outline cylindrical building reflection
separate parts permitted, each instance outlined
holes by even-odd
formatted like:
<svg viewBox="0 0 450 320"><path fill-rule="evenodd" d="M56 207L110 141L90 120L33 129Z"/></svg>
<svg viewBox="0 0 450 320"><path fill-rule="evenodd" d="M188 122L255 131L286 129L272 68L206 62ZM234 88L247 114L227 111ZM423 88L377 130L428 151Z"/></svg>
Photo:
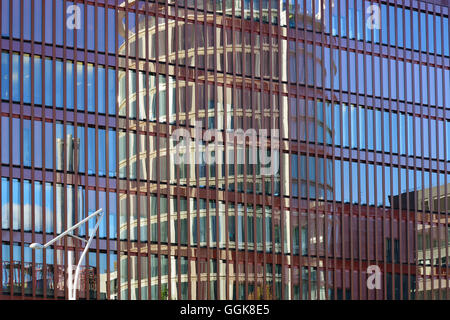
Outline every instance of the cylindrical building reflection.
<svg viewBox="0 0 450 320"><path fill-rule="evenodd" d="M228 132L240 130L245 135L249 130L280 129L279 138L289 140L288 123L292 114L288 106L288 88L283 82L288 78L288 43L280 37L229 29L212 25L217 16L187 9L185 19L168 20L144 14L126 15L126 11L118 11L119 35L123 39L119 52L118 94L119 116L127 120L119 133L119 176L124 193L120 193L120 235L123 245L121 259L121 297L137 299L139 287L142 297L167 298L169 282L171 289L170 299L188 298L188 289L192 299L230 299L245 298L245 285L250 298L258 299L265 295L272 296L272 286L276 287L277 294L281 293L281 269L272 270L272 264L261 265L260 257L249 265L232 257L231 251L248 250L249 254L266 252L275 255L306 254L306 242L300 250L300 238L307 242L317 239L308 230L308 220L292 217L289 211L280 211L279 205L246 204L224 201L236 195L255 194L264 198L263 203L268 203L271 197L289 197L292 191L299 195L298 187L315 189L310 199L326 200L333 191L331 175L331 160L321 158L318 172L306 174L303 169L293 178L290 167L306 168L306 161L313 163L314 158L289 153L290 143L282 143L279 157L280 169L272 176L263 177L261 159L251 164L252 140L238 146L234 140L215 149L207 149L208 142L195 140L196 130L200 130L201 139L207 129L218 129L224 138ZM332 131L325 119L325 107L319 100L318 105L303 105L304 115L297 118L298 126L314 128L324 133L325 141L331 139ZM169 135L180 126L190 132L192 139L182 151L191 151L188 163L175 165L178 144ZM328 67L309 45L300 50L310 68L317 68L326 73L335 71L332 62ZM196 160L200 146L200 156L207 152L223 162L212 165ZM214 249L222 258L215 260L204 259ZM300 294L291 292L288 279L284 282L286 294L293 297ZM145 9L145 5L128 1L128 6ZM271 14L273 23L279 23L275 7ZM164 5L150 4L151 10L163 10ZM318 30L322 28L320 17L314 17ZM291 223L294 231L292 253L290 235ZM282 8L280 19L286 21L286 8ZM269 80L281 82L271 89ZM223 16L224 21L240 21L231 17ZM268 19L268 12L264 10L261 19ZM266 275L267 288L263 283L262 273ZM249 9L244 9L244 16L250 15ZM313 116L319 108L323 114ZM131 180L129 190L125 179ZM306 72L304 65L298 72ZM245 265L253 267L245 272ZM258 144L257 155L262 150ZM131 240L131 248L125 243Z"/></svg>

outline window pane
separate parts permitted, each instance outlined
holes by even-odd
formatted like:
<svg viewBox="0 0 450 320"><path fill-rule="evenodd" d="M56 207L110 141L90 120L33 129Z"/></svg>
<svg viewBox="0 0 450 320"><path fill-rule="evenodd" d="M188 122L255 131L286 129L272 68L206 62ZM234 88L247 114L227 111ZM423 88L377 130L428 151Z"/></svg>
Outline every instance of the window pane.
<svg viewBox="0 0 450 320"><path fill-rule="evenodd" d="M44 144L45 152L45 167L48 169L53 169L53 130L52 123L46 122L45 125L45 146Z"/></svg>
<svg viewBox="0 0 450 320"><path fill-rule="evenodd" d="M384 116L383 123L384 129L384 150L385 152L389 152L390 150L390 145L389 140L390 136L389 134L390 130L390 126L389 113L387 112L383 112Z"/></svg>
<svg viewBox="0 0 450 320"><path fill-rule="evenodd" d="M55 69L56 78L55 85L56 107L61 108L63 107L63 83L64 85L63 76L64 76L63 71L63 61L59 60L55 60L55 65L56 71Z"/></svg>
<svg viewBox="0 0 450 320"><path fill-rule="evenodd" d="M77 63L76 75L77 81L76 85L77 99L77 106L78 110L84 110L84 98L85 100L84 92L84 66L81 62Z"/></svg>
<svg viewBox="0 0 450 320"><path fill-rule="evenodd" d="M50 44L53 43L53 36L52 38L53 30L52 24L53 20L53 0L45 0L45 42Z"/></svg>
<svg viewBox="0 0 450 320"><path fill-rule="evenodd" d="M9 59L9 54L2 51L1 68L2 77L1 82L1 97L4 101L9 99L9 64L10 66Z"/></svg>
<svg viewBox="0 0 450 320"><path fill-rule="evenodd" d="M74 45L74 31L75 29L68 28L64 28L66 31L66 45L70 47L73 47ZM66 1L66 7L64 11L68 12L67 11L67 9L72 6L73 6L73 2ZM65 0L57 0L58 3L58 1L62 2ZM60 10L59 12L61 12ZM63 29L62 27L61 29Z"/></svg>
<svg viewBox="0 0 450 320"><path fill-rule="evenodd" d="M116 239L117 237L117 230L116 223L117 225L116 202L116 193L109 193L109 235L110 239Z"/></svg>
<svg viewBox="0 0 450 320"><path fill-rule="evenodd" d="M9 37L9 26L10 12L9 8L10 0L2 0L2 4L1 8L2 14L2 22L1 26L2 28L2 36L5 37Z"/></svg>
<svg viewBox="0 0 450 320"><path fill-rule="evenodd" d="M31 60L30 55L26 54L24 54L23 59L23 102L26 103L31 103Z"/></svg>
<svg viewBox="0 0 450 320"><path fill-rule="evenodd" d="M384 4L382 4L381 7L381 25L382 39L382 43L387 45L388 43L388 29L387 16L388 18L387 11L387 6Z"/></svg>
<svg viewBox="0 0 450 320"><path fill-rule="evenodd" d="M66 63L66 92L67 102L66 100L67 105L67 109L73 110L74 108L74 72L73 63L69 61L69 62Z"/></svg>
<svg viewBox="0 0 450 320"><path fill-rule="evenodd" d="M35 196L34 203L35 203L34 208L35 209L34 214L35 228L35 232L42 232L42 225L43 227L42 220L42 208L43 204L42 197L42 183L36 181L34 187L34 192Z"/></svg>
<svg viewBox="0 0 450 320"><path fill-rule="evenodd" d="M72 31L67 28L60 27L58 26L63 26L65 25L65 21L63 21L64 15L63 0L56 0L55 9L56 26L55 31L55 41L57 45L63 45L63 32L65 28L68 31ZM68 33L65 35L68 36Z"/></svg>
<svg viewBox="0 0 450 320"><path fill-rule="evenodd" d="M21 139L20 141L21 133L21 126L20 119L18 118L13 118L12 121L12 164L15 165L20 165L21 155Z"/></svg>
<svg viewBox="0 0 450 320"><path fill-rule="evenodd" d="M21 8L21 1L12 1L12 14L10 17L13 21L13 28L12 32L13 38L20 39L20 31L21 12L20 14Z"/></svg>
<svg viewBox="0 0 450 320"><path fill-rule="evenodd" d="M34 1L34 38L36 42L41 42L42 40L42 1Z"/></svg>
<svg viewBox="0 0 450 320"><path fill-rule="evenodd" d="M13 230L20 230L21 228L21 191L20 184L19 180L15 179L13 179L12 197L13 207Z"/></svg>
<svg viewBox="0 0 450 320"><path fill-rule="evenodd" d="M87 95L88 111L91 112L95 112L95 70L93 65L88 63L87 68Z"/></svg>
<svg viewBox="0 0 450 320"><path fill-rule="evenodd" d="M396 32L395 13L395 7L393 6L389 6L389 36L390 40L389 42L391 46L395 46L395 41L397 32Z"/></svg>
<svg viewBox="0 0 450 320"><path fill-rule="evenodd" d="M108 52L114 54L115 52L115 28L116 24L115 11L114 9L108 9Z"/></svg>
<svg viewBox="0 0 450 320"><path fill-rule="evenodd" d="M98 132L98 162L99 160L98 167L98 173L101 177L106 175L106 151L105 153L106 143L105 130L103 129L99 129Z"/></svg>
<svg viewBox="0 0 450 320"><path fill-rule="evenodd" d="M27 180L26 179L23 183L24 192L23 196L24 216L24 231L32 231L32 207L31 199L32 197L31 182Z"/></svg>
<svg viewBox="0 0 450 320"><path fill-rule="evenodd" d="M56 124L55 138L56 136L56 162L55 169L59 171L63 171L64 169L64 161L66 160L63 158L68 156L65 151L65 148L66 140L64 137L64 128L62 123L58 122Z"/></svg>
<svg viewBox="0 0 450 320"><path fill-rule="evenodd" d="M116 107L116 83L115 70L113 69L108 69L108 102L109 100L108 107L108 113L111 115L115 115Z"/></svg>
<svg viewBox="0 0 450 320"><path fill-rule="evenodd" d="M403 47L403 28L404 24L403 17L403 8L399 7L397 7L397 18L396 16L397 22L397 28L396 32L397 36L397 44L399 47ZM408 26L407 29L408 30L409 30Z"/></svg>
<svg viewBox="0 0 450 320"><path fill-rule="evenodd" d="M21 75L20 66L19 55L17 54L13 54L12 61L12 100L16 102L20 102L20 73Z"/></svg>
<svg viewBox="0 0 450 320"><path fill-rule="evenodd" d="M2 229L9 229L10 223L9 224L10 212L10 206L9 202L10 200L9 179L7 178L1 178L2 187L1 198L2 223Z"/></svg>
<svg viewBox="0 0 450 320"><path fill-rule="evenodd" d="M9 164L9 145L10 141L9 126L9 118L7 117L1 117L1 162L4 164Z"/></svg>
<svg viewBox="0 0 450 320"><path fill-rule="evenodd" d="M98 25L97 34L97 38L98 42L97 44L97 48L99 52L104 52L105 50L105 8L101 7L97 7L97 27Z"/></svg>
<svg viewBox="0 0 450 320"><path fill-rule="evenodd" d="M99 194L99 202L95 208L94 209L95 211L101 208L102 208L104 213L108 212L107 211L106 202L106 192L102 191L100 191ZM99 227L99 234L100 238L106 238L107 234L106 230L107 228L107 224L106 213L105 216L102 220Z"/></svg>
<svg viewBox="0 0 450 320"><path fill-rule="evenodd" d="M426 13L422 12L420 14L420 25L421 31L420 33L421 37L420 42L421 40L421 50L422 52L426 52L427 50L427 40L428 36L427 29L427 22Z"/></svg>
<svg viewBox="0 0 450 320"><path fill-rule="evenodd" d="M95 128L88 128L88 147L87 145L88 151L88 174L91 175L95 175L95 171L96 161L95 157L96 147Z"/></svg>
<svg viewBox="0 0 450 320"><path fill-rule="evenodd" d="M407 9L406 8L404 13L405 17L405 28L406 30L410 30L411 28L411 10ZM411 49L411 40L412 32L406 32L405 37L405 46L407 49Z"/></svg>
<svg viewBox="0 0 450 320"><path fill-rule="evenodd" d="M42 155L43 157L42 150L42 122L40 121L34 121L34 132L33 130L34 137L34 141L33 139L34 145L34 166L38 168L42 168Z"/></svg>
<svg viewBox="0 0 450 320"><path fill-rule="evenodd" d="M23 136L24 134L23 141L23 149L24 157L23 155L24 166L29 167L31 167L31 157L32 159L31 150L32 143L31 134L31 120L24 119L23 122L24 127L23 130Z"/></svg>
<svg viewBox="0 0 450 320"><path fill-rule="evenodd" d="M80 3L76 3L80 10L80 29L74 29L75 33L76 31L77 43L77 47L80 48L84 48L84 43L85 43L84 39L85 31L85 26L84 5Z"/></svg>
<svg viewBox="0 0 450 320"><path fill-rule="evenodd" d="M42 61L40 57L35 56L34 61L34 103L40 105L42 104Z"/></svg>
<svg viewBox="0 0 450 320"><path fill-rule="evenodd" d="M52 106L52 100L53 86L52 77L53 73L52 64L53 64L51 59L46 57L45 62L45 105L48 106Z"/></svg>
<svg viewBox="0 0 450 320"><path fill-rule="evenodd" d="M85 128L81 126L78 126L77 130L77 134L79 146L79 154L78 159L79 163L79 167L78 171L82 173L86 172L85 171Z"/></svg>
<svg viewBox="0 0 450 320"><path fill-rule="evenodd" d="M441 18L438 14L435 18L435 22L436 24L435 28L436 32L436 53L439 55L443 54L442 53L442 29ZM448 35L449 34L444 35L447 37Z"/></svg>
<svg viewBox="0 0 450 320"><path fill-rule="evenodd" d="M435 52L434 43L434 35L435 37L434 30L434 15L432 14L428 14L428 35L430 35L431 36L427 36L428 40L428 50L430 53L434 53Z"/></svg>
<svg viewBox="0 0 450 320"><path fill-rule="evenodd" d="M94 30L95 22L95 17L94 6L88 4L87 9L87 17L86 21L87 27L87 46L88 50L94 50L95 48L95 39L96 31Z"/></svg>
<svg viewBox="0 0 450 320"><path fill-rule="evenodd" d="M45 223L46 233L52 233L53 231L53 187L50 183L46 183L45 186Z"/></svg>
<svg viewBox="0 0 450 320"><path fill-rule="evenodd" d="M109 142L108 156L109 174L110 177L115 177L116 175L116 132L112 129L110 129L109 132L108 136Z"/></svg>
<svg viewBox="0 0 450 320"><path fill-rule="evenodd" d="M98 113L104 114L105 112L105 96L106 92L105 81L105 68L100 66L97 70L98 74L98 87L96 91L97 91L98 95L98 101L97 105L98 107L97 109ZM114 100L114 96L110 96L112 100ZM93 90L95 91L95 81L94 84Z"/></svg>
<svg viewBox="0 0 450 320"><path fill-rule="evenodd" d="M443 19L443 23L444 41L444 55L449 56L449 36L447 36L449 33L449 27L448 18L446 17L444 18Z"/></svg>

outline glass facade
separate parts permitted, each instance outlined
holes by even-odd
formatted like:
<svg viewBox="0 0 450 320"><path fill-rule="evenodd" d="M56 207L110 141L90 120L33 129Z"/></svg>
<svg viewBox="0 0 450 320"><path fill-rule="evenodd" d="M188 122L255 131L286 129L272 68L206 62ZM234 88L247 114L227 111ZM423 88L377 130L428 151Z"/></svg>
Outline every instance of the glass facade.
<svg viewBox="0 0 450 320"><path fill-rule="evenodd" d="M106 213L81 271L79 299L161 300L246 299L327 300L372 299L450 299L449 255L450 245L450 97L449 6L435 1L395 0L168 0L164 1L104 0L0 0L1 63L0 68L1 232L0 298L67 298L68 250L83 251L83 243L70 237L45 250L31 251L30 243L44 243L101 207ZM372 290L366 283L374 266L380 269L381 287ZM211 139L196 140L197 130L204 138L211 129L225 137L223 144L213 144ZM267 152L260 140L263 130L276 131L266 142L278 150ZM77 231L78 237L86 237L95 224L91 222ZM174 140L174 133L181 129L191 136ZM258 131L258 141L246 140L247 132ZM188 155L182 163L176 160L181 148ZM377 13L380 26L371 27ZM276 162L278 170L264 174ZM244 134L244 142L239 144L239 133Z"/></svg>

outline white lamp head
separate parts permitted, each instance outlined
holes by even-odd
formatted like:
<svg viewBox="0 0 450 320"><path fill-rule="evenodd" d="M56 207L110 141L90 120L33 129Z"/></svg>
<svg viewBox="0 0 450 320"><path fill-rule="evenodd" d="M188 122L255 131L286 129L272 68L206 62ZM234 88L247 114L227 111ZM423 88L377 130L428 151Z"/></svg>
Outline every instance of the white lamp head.
<svg viewBox="0 0 450 320"><path fill-rule="evenodd" d="M30 243L30 248L33 249L42 249L45 247L41 244L37 243L32 243L31 245Z"/></svg>

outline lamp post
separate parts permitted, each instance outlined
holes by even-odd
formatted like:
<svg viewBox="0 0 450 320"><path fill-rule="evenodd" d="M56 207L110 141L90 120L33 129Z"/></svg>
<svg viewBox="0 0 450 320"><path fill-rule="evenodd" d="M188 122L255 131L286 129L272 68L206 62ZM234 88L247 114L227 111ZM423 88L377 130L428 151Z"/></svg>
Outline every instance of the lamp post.
<svg viewBox="0 0 450 320"><path fill-rule="evenodd" d="M72 283L72 254L70 251L68 254L68 262L69 266L68 271L68 284L69 300L76 300L76 296L77 284L79 276L79 272L81 264L88 251L95 234L99 227L101 221L104 215L103 208L98 210L68 229L53 239L48 242L44 245L37 243L32 243L30 246L31 249L44 249L51 245L66 235L79 240L86 243L86 245L80 258L76 268L74 281ZM76 236L70 233L91 219L98 216L97 222L95 226L91 231L89 235L89 240L87 241L84 239Z"/></svg>

